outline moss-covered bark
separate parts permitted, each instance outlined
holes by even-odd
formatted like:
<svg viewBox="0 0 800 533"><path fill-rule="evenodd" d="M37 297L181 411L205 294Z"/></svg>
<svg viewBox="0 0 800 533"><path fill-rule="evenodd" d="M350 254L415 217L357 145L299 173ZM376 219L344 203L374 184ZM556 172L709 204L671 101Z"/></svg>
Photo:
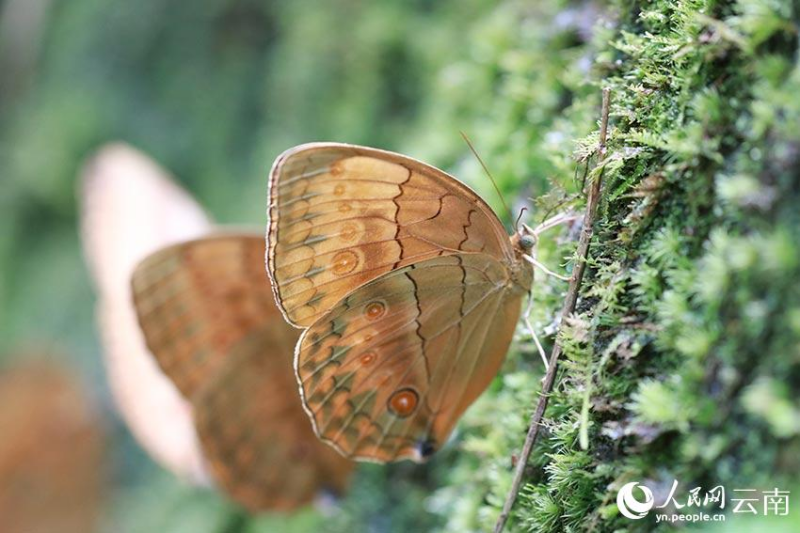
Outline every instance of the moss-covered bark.
<svg viewBox="0 0 800 533"><path fill-rule="evenodd" d="M494 109L484 121L515 134L496 143L491 160L507 158L521 166L538 160L555 186L545 203L571 198L579 187L572 168L591 158L596 132L573 144L576 134L595 128L600 85L613 89L612 121L604 197L577 314L562 329L565 357L546 418L546 432L537 447L512 527L540 531L604 531L657 528L653 516L636 523L617 514L616 491L629 480L653 486L657 504L666 499L675 478L684 501L693 486L797 490L800 459L800 212L800 70L798 63L798 6L788 1L624 1L555 5L543 18L541 8L518 4L515 40L496 61L502 78ZM538 357L525 343L492 396L470 414L465 446L473 454L458 461L450 487L441 490L450 531L490 527L509 483L512 454L519 448L536 389ZM552 332L555 304L565 287L560 281L538 279L535 289L537 325ZM525 172L504 183L510 190L532 180ZM754 528L753 522L734 515L725 526ZM570 250L569 242L548 249L550 260ZM772 522L788 531L796 525L786 518ZM501 112L514 107L509 101L519 103L517 115Z"/></svg>

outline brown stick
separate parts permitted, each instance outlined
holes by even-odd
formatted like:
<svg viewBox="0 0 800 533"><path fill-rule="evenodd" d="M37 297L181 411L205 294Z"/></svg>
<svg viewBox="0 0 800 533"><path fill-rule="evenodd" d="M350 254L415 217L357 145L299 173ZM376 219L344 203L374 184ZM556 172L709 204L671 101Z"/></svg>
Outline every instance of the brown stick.
<svg viewBox="0 0 800 533"><path fill-rule="evenodd" d="M525 442L517 462L511 487L494 529L494 533L501 533L507 521L520 489L527 464L538 435L541 424L556 377L558 360L561 353L561 346L557 338L549 360L549 367L545 377L539 401L531 420ZM568 291L561 312L561 325L565 323L566 318L574 312L582 279L584 273L588 251L600 197L603 169L593 182L589 191L582 229L576 253L576 262L571 276ZM604 88L602 96L601 124L597 165L600 165L605 157L610 101L610 89Z"/></svg>

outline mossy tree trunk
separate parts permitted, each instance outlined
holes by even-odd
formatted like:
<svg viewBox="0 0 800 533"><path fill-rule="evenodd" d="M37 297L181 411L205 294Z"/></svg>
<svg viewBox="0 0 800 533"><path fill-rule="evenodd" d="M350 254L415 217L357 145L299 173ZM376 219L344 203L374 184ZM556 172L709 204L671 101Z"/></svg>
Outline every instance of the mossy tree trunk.
<svg viewBox="0 0 800 533"><path fill-rule="evenodd" d="M546 417L546 430L538 446L511 526L534 531L605 531L658 528L652 515L639 522L619 516L615 498L621 485L634 480L653 488L657 505L667 499L674 480L680 481L676 498L685 504L691 488L723 485L728 491L728 513L733 488L797 490L800 467L800 153L800 65L798 61L799 6L789 1L693 1L617 1L604 5L582 3L560 6L563 25L539 22L529 8L519 7L522 26L516 40L516 56L533 57L553 51L567 63L557 72L505 69L506 85L527 83L532 95L557 103L541 117L531 111L516 117L515 128L546 131L529 136L532 140L565 139L529 145L536 158L550 158L555 184L564 189L563 198L581 187L565 170L574 164L570 134L591 128L598 115L600 86L613 90L609 152L604 164L604 196L576 316L563 325L564 362ZM536 384L522 383L528 364L539 356L526 354L493 402L524 402L501 430L480 441L509 456L520 444ZM492 495L479 523L487 528L501 503L509 466L498 463L498 472L485 476ZM536 290L545 308L563 288L559 281L539 280ZM589 158L597 140L596 131L581 139L575 152L579 161ZM548 311L538 313L538 323L546 325L554 318ZM587 41L585 21L600 18ZM592 60L590 88L584 82L588 58Z"/></svg>

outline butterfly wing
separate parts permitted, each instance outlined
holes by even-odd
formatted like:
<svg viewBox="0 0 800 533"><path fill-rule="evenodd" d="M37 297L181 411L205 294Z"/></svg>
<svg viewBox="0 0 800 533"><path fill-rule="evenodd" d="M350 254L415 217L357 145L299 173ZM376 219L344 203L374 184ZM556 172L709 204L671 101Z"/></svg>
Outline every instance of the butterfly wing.
<svg viewBox="0 0 800 533"><path fill-rule="evenodd" d="M352 467L351 463L317 440L299 401L296 382L291 369L291 355L299 333L283 321L275 305L264 267L265 242L261 235L230 234L213 236L173 246L153 254L137 267L132 282L135 304L148 346L165 372L192 402L201 443L215 479L239 502L250 509L290 509L309 502L322 489L342 490Z"/></svg>
<svg viewBox="0 0 800 533"><path fill-rule="evenodd" d="M49 532L80 533L97 530L104 492L109 488L105 482L106 466L105 441L100 421L85 389L70 373L47 359L32 361L26 353L26 358L0 370L0 427L2 431L0 442L0 532Z"/></svg>
<svg viewBox="0 0 800 533"><path fill-rule="evenodd" d="M342 494L354 465L331 448L318 440L302 407L290 360L296 332L287 326L281 318L276 318L271 325L254 331L234 346L228 357L228 362L210 385L196 397L197 429L214 476L232 497L250 510L268 509L288 511L313 501L320 492ZM280 356L272 352L280 348Z"/></svg>
<svg viewBox="0 0 800 533"><path fill-rule="evenodd" d="M510 288L509 269L488 254L478 253L437 257L397 269L358 288L322 317L303 334L295 355L295 368L306 410L312 419L318 435L348 457L383 462L405 458L422 460L442 446L462 413L487 387L502 363L519 317L522 293Z"/></svg>
<svg viewBox="0 0 800 533"><path fill-rule="evenodd" d="M136 264L147 255L164 246L207 233L211 226L210 220L191 196L172 181L167 172L143 154L123 144L105 145L83 168L79 196L81 203L81 239L87 263L98 293L96 313L103 346L104 361L115 402L122 416L136 438L154 459L176 474L197 482L206 479L189 405L161 371L145 345L131 301L130 277Z"/></svg>
<svg viewBox="0 0 800 533"><path fill-rule="evenodd" d="M473 191L442 171L408 157L376 149L335 143L314 143L290 149L277 159L270 175L268 242L268 266L277 301L288 321L299 327L308 327L334 306L352 290L393 270L429 258L463 252L481 252L496 258L513 259L513 251L502 225L488 205Z"/></svg>
<svg viewBox="0 0 800 533"><path fill-rule="evenodd" d="M80 195L81 203L81 236L87 262L102 296L126 299L129 289L130 276L136 264L149 254L165 246L200 236L211 231L211 221L201 208L186 191L176 185L167 172L143 154L124 144L112 144L103 148L87 162L83 170Z"/></svg>
<svg viewBox="0 0 800 533"><path fill-rule="evenodd" d="M263 266L264 237L241 234L220 234L171 246L154 253L138 265L132 276L133 297L139 322L149 348L164 371L186 397L191 399L201 387L213 380L226 361L233 347L252 332L282 318L275 306ZM283 347L290 354L293 340L289 335L286 345L276 346L275 352L279 353Z"/></svg>

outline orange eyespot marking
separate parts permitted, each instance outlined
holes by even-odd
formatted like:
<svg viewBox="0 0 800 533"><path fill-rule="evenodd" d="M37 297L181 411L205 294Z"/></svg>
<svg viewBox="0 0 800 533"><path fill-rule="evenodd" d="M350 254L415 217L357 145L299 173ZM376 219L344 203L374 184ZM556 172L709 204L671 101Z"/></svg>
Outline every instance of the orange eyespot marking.
<svg viewBox="0 0 800 533"><path fill-rule="evenodd" d="M330 174L337 176L341 174L342 173L342 169L341 162L337 161L330 166Z"/></svg>
<svg viewBox="0 0 800 533"><path fill-rule="evenodd" d="M353 251L342 251L334 256L332 262L333 273L339 276L347 274L353 271L358 266L359 260L358 256Z"/></svg>
<svg viewBox="0 0 800 533"><path fill-rule="evenodd" d="M358 233L357 227L352 224L348 223L343 225L339 235L340 238L346 241L353 241L356 237Z"/></svg>
<svg viewBox="0 0 800 533"><path fill-rule="evenodd" d="M362 342L365 344L370 343L373 339L374 338L372 334L368 334L364 336Z"/></svg>
<svg viewBox="0 0 800 533"><path fill-rule="evenodd" d="M361 364L364 366L368 366L372 364L375 360L376 359L376 355L374 351L368 351L361 355L360 360Z"/></svg>
<svg viewBox="0 0 800 533"><path fill-rule="evenodd" d="M377 301L369 304L365 308L364 313L368 320L376 320L380 318L385 314L386 310L386 305L382 302Z"/></svg>
<svg viewBox="0 0 800 533"><path fill-rule="evenodd" d="M408 417L415 411L418 401L418 396L417 392L410 388L406 388L397 391L391 395L388 401L388 408L391 413L399 417L404 418Z"/></svg>
<svg viewBox="0 0 800 533"><path fill-rule="evenodd" d="M338 210L340 213L347 213L351 210L351 206L347 203L344 202L340 204L339 203ZM334 193L335 194L339 195L343 193L343 188L340 184L338 187L342 187L342 191L337 193L335 188Z"/></svg>
<svg viewBox="0 0 800 533"><path fill-rule="evenodd" d="M339 184L335 186L333 190L333 194L337 196L341 196L345 191L345 186L341 184Z"/></svg>

